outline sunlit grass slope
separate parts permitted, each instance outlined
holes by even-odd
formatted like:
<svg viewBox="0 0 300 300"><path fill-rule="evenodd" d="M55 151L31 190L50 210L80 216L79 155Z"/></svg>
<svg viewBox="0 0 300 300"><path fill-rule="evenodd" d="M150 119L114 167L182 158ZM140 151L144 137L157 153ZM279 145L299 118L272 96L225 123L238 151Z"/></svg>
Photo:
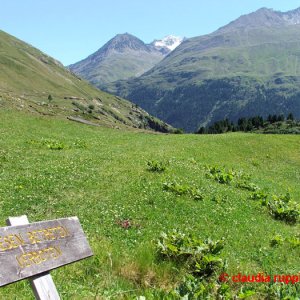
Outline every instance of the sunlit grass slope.
<svg viewBox="0 0 300 300"><path fill-rule="evenodd" d="M65 68L61 63L30 45L0 30L0 106L5 105L20 110L32 112L36 114L74 118L91 122L97 125L109 127L119 127L151 129L166 132L173 129L163 122L151 116L146 112L128 101L101 91L92 86L87 82L78 77Z"/></svg>
<svg viewBox="0 0 300 300"><path fill-rule="evenodd" d="M221 257L228 260L228 274L256 274L261 271L271 274L296 274L299 270L299 249L286 244L271 248L270 240L279 234L287 239L299 233L299 224L289 225L270 216L266 208L249 199L249 191L239 189L232 185L224 185L206 177L205 165L217 165L250 174L252 183L272 194L284 194L288 191L297 202L300 198L300 140L298 136L263 135L238 133L222 135L158 135L86 126L62 120L53 120L18 112L1 109L0 117L0 225L5 226L6 217L26 214L31 222L77 215L80 220L95 254L93 258L61 268L52 272L57 287L63 299L120 299L144 294L144 289L156 288L169 289L181 280L182 270L174 268L172 264L157 260L152 242L161 232L176 229L186 233L192 232L200 238L220 239L224 236L226 243ZM175 181L195 186L200 189L205 198L199 202L186 195L178 196L163 189L163 183ZM32 299L32 292L27 282L23 281L0 289L0 299ZM148 160L170 161L165 172L158 173L147 171ZM129 220L130 227L121 226L123 220ZM221 201L213 201L217 197Z"/></svg>

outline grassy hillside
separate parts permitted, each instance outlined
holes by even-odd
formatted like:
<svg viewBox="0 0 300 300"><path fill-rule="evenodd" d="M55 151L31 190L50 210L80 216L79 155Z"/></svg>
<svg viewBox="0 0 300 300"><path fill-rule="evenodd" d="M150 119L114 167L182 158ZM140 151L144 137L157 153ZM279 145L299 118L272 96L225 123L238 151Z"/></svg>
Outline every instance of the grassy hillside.
<svg viewBox="0 0 300 300"><path fill-rule="evenodd" d="M121 80L139 76L150 69L161 60L162 60L163 56L160 52L156 51L151 52L143 51L138 51L129 49L123 52L112 51L112 53L97 63L88 61L79 62L68 67L72 70L72 71L99 88L105 87L109 83L113 82L117 80Z"/></svg>
<svg viewBox="0 0 300 300"><path fill-rule="evenodd" d="M270 274L297 274L299 270L299 223L291 224L272 218L267 207L250 198L252 192L233 184L221 184L209 176L206 165L229 168L250 175L251 186L257 186L266 193L278 195L288 192L299 204L300 194L299 182L300 174L300 140L298 136L259 135L238 133L222 135L158 135L87 126L10 110L2 107L0 113L0 194L1 227L5 225L5 219L9 216L27 215L32 222L75 215L79 217L95 254L93 258L61 268L52 272L54 280L63 299L133 299L137 296L154 294L157 289L170 290L180 283L186 271L184 267L156 257L154 241L162 231L177 229L185 233L192 233L199 238L225 239L225 246L220 257L228 260L227 274L256 274L261 271ZM32 293L26 280L0 289L0 299L32 299ZM187 186L195 188L201 199L196 200L187 193L176 193L165 186ZM148 160L166 163L166 169L162 172L152 172L147 165ZM249 283L250 288L262 289L266 283ZM242 284L229 282L232 289L237 292ZM256 293L251 299L264 299L264 294ZM146 299L159 299L158 295L150 297Z"/></svg>
<svg viewBox="0 0 300 300"><path fill-rule="evenodd" d="M132 77L138 77L151 68L163 58L160 52L154 53L141 53L134 51L127 51L127 53L117 53L109 57L108 57L106 61L102 63L101 67L97 70L91 70L91 71L86 79L100 88L101 87L106 85L107 83L122 79L126 79Z"/></svg>
<svg viewBox="0 0 300 300"><path fill-rule="evenodd" d="M233 28L226 31L220 30L208 35L192 38L185 41L169 55L152 69L135 80L121 81L108 85L106 90L124 97L133 101L151 113L175 126L183 128L188 131L193 131L200 126L203 126L227 117L235 122L240 117L248 117L255 114L261 114L266 117L269 113L274 114L286 114L292 112L300 119L299 84L300 65L299 61L300 49L300 25L290 25L281 27Z"/></svg>
<svg viewBox="0 0 300 300"><path fill-rule="evenodd" d="M14 109L30 111L39 114L66 117L74 117L81 122L83 119L98 125L102 125L112 127L133 127L145 129L153 129L163 131L167 131L171 128L164 123L154 118L144 111L131 103L122 99L100 91L93 87L85 81L77 77L62 66L59 62L43 53L37 49L9 35L0 30L0 64L1 68L0 79L0 103L9 107L14 107Z"/></svg>

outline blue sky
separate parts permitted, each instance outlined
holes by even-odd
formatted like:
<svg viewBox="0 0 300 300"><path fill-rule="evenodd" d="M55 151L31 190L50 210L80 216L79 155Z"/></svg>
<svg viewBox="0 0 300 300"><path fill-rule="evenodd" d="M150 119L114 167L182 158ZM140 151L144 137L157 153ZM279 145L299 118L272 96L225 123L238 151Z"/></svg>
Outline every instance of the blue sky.
<svg viewBox="0 0 300 300"><path fill-rule="evenodd" d="M1 0L0 19L0 29L5 31L27 42L59 60L66 65L76 62L94 52L117 34L128 32L138 37L147 43L156 38L161 38L169 34L190 37L206 34L211 32L235 19L241 15L249 13L262 7L266 7L282 11L294 9L300 6L300 0L160 0L34 0Z"/></svg>

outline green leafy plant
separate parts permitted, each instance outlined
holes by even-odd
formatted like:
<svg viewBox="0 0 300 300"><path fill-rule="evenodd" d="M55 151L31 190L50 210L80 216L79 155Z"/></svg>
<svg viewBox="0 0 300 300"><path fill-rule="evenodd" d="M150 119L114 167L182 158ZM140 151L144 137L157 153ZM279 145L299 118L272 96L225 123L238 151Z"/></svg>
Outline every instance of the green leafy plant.
<svg viewBox="0 0 300 300"><path fill-rule="evenodd" d="M189 195L195 200L199 201L204 200L204 196L201 190L195 187L189 187Z"/></svg>
<svg viewBox="0 0 300 300"><path fill-rule="evenodd" d="M32 145L40 145L44 146L49 149L54 150L61 150L67 147L66 146L63 142L62 142L55 139L47 139L43 138L40 140L30 140L28 143Z"/></svg>
<svg viewBox="0 0 300 300"><path fill-rule="evenodd" d="M163 183L163 189L167 191L170 191L176 194L177 195L181 195L188 194L189 190L189 186L188 185L180 184L175 181L171 182L167 182Z"/></svg>
<svg viewBox="0 0 300 300"><path fill-rule="evenodd" d="M175 288L172 294L178 298L176 299L211 299L212 296L214 291L215 285L214 283L209 283L205 281L199 279L191 275L186 275L186 276L184 280L179 286Z"/></svg>
<svg viewBox="0 0 300 300"><path fill-rule="evenodd" d="M256 294L256 293L252 288L242 287L240 291L237 296L239 300L240 299L245 299L252 296Z"/></svg>
<svg viewBox="0 0 300 300"><path fill-rule="evenodd" d="M47 148L48 148L52 150L61 150L65 148L65 146L62 142L56 141L50 141L46 144Z"/></svg>
<svg viewBox="0 0 300 300"><path fill-rule="evenodd" d="M226 170L223 168L222 168L215 166L209 167L208 165L207 170L208 168L207 177L212 178L218 182L222 184L230 184L233 180L236 174L235 173L233 170Z"/></svg>
<svg viewBox="0 0 300 300"><path fill-rule="evenodd" d="M284 221L291 224L295 224L298 221L300 212L299 204L291 199L291 195L288 193L284 195L276 196L278 195L273 195L270 200L268 194L259 190L257 190L250 195L250 199L256 200L260 200L261 205L267 207L271 215L276 219Z"/></svg>
<svg viewBox="0 0 300 300"><path fill-rule="evenodd" d="M170 292L169 291L168 297L172 296L172 298L167 297L162 299L186 299L190 300L209 299L220 299L227 300L236 299L237 296L235 294L231 289L229 285L225 283L220 284L216 281L208 280L204 280L200 278L194 276L190 274L187 274L182 282ZM244 294L245 296L247 292L245 290ZM239 294L242 295L242 293Z"/></svg>
<svg viewBox="0 0 300 300"><path fill-rule="evenodd" d="M270 242L271 246L276 246L283 245L285 242L285 245L288 244L293 248L295 248L300 247L300 234L288 237L283 238L281 235L277 235L272 238Z"/></svg>
<svg viewBox="0 0 300 300"><path fill-rule="evenodd" d="M76 148L83 149L87 148L87 145L85 141L81 139L77 138L73 143L73 144L72 146Z"/></svg>
<svg viewBox="0 0 300 300"><path fill-rule="evenodd" d="M270 285L266 285L263 292L265 300L266 299L276 299L291 300L295 300L299 299L300 291L300 285L298 284L293 284L295 285L281 283L275 282L277 283L271 283Z"/></svg>
<svg viewBox="0 0 300 300"><path fill-rule="evenodd" d="M209 254L205 255L196 255L195 259L195 263L193 267L194 269L193 273L196 274L202 278L203 277L207 277L213 275L216 271L217 270L221 269L223 265L223 260L219 257L216 255L212 254Z"/></svg>
<svg viewBox="0 0 300 300"><path fill-rule="evenodd" d="M285 194L287 195L283 195L279 196L273 195L272 199L268 201L267 206L271 215L276 219L284 221L291 224L295 224L298 221L300 212L299 204L296 202L291 200L291 197L289 193Z"/></svg>
<svg viewBox="0 0 300 300"><path fill-rule="evenodd" d="M219 255L224 246L225 242L224 239L213 241L210 239L202 240L190 234L185 234L175 230L167 234L162 232L156 243L157 253L162 257L185 265L190 272L196 275L200 278L210 277L223 267L224 263L222 259Z"/></svg>
<svg viewBox="0 0 300 300"><path fill-rule="evenodd" d="M250 191L254 191L252 192L259 190L259 187L253 183L242 180L236 183L236 187Z"/></svg>
<svg viewBox="0 0 300 300"><path fill-rule="evenodd" d="M259 190L254 191L250 196L250 199L253 200L260 200L262 205L266 205L267 203L268 194L266 192Z"/></svg>
<svg viewBox="0 0 300 300"><path fill-rule="evenodd" d="M244 189L250 191L255 191L259 190L259 187L253 183L250 182L250 175L244 174L243 172L239 171L235 171L231 169L226 169L221 167L215 166L209 167L211 166L206 167L207 171L206 176L215 180L221 184L229 184L234 183L237 188Z"/></svg>
<svg viewBox="0 0 300 300"><path fill-rule="evenodd" d="M171 290L167 291L156 289L152 289L150 293L148 290L143 296L137 298L135 297L129 299L138 299L140 300L145 299L154 300L158 299L171 300L194 300L207 299L211 300L216 299L220 299L229 300L234 299L235 295L231 290L229 284L219 284L215 281L209 281L200 279L190 274L186 274L184 278L180 284Z"/></svg>
<svg viewBox="0 0 300 300"><path fill-rule="evenodd" d="M170 164L167 162L153 160L147 162L148 170L152 172L163 172L168 168L166 167Z"/></svg>
<svg viewBox="0 0 300 300"><path fill-rule="evenodd" d="M228 201L228 196L226 196L214 195L211 200L219 204L224 202Z"/></svg>
<svg viewBox="0 0 300 300"><path fill-rule="evenodd" d="M300 234L296 235L292 237L286 239L286 240L293 248L300 247Z"/></svg>
<svg viewBox="0 0 300 300"><path fill-rule="evenodd" d="M39 145L47 148L53 150L59 150L76 148L83 149L87 148L87 145L85 141L79 138L76 138L73 143L66 143L54 138L42 138L39 140L33 140L33 139L27 142L28 144L33 145Z"/></svg>
<svg viewBox="0 0 300 300"><path fill-rule="evenodd" d="M276 235L271 239L270 244L273 248L274 247L280 245L282 245L284 241L283 237L280 235Z"/></svg>
<svg viewBox="0 0 300 300"><path fill-rule="evenodd" d="M249 190L254 191L258 189L258 187L254 185L255 184L249 182L250 178L250 176L240 171L238 172L231 169L227 169L217 166L206 166L207 171L206 176L215 180L221 184L230 184L234 182L235 182L236 187Z"/></svg>
<svg viewBox="0 0 300 300"><path fill-rule="evenodd" d="M188 195L194 199L195 200L203 200L204 198L204 196L201 190L198 188L197 187L185 184L181 184L175 181L171 181L173 182L167 182L163 183L163 188L164 190L172 192L179 196L184 195Z"/></svg>

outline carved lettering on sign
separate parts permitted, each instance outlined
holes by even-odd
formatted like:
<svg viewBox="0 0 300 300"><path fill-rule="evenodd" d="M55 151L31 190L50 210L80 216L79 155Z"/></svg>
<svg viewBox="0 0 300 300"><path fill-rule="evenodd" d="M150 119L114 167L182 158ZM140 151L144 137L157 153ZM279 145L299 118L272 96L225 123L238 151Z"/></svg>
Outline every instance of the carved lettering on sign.
<svg viewBox="0 0 300 300"><path fill-rule="evenodd" d="M62 226L59 226L55 227L51 227L39 230L35 230L30 232L27 232L26 236L31 244L37 244L46 241L56 240L63 239L70 236L70 235L66 227ZM20 234L12 234L10 235L4 236L0 236L0 251L5 251L13 249L18 248L25 245L25 241L24 237Z"/></svg>
<svg viewBox="0 0 300 300"><path fill-rule="evenodd" d="M20 267L23 268L28 267L34 264L38 264L37 265L49 260L56 259L63 254L60 248L61 247L56 246L57 247L48 247L37 251L33 251L22 254L16 257L17 260Z"/></svg>
<svg viewBox="0 0 300 300"><path fill-rule="evenodd" d="M0 251L5 251L17 248L20 246L22 246L25 244L24 240L21 235L22 234L9 234L11 235L4 236L0 236Z"/></svg>
<svg viewBox="0 0 300 300"><path fill-rule="evenodd" d="M32 231L33 232L28 232L27 235L32 245L33 244L42 243L43 241L56 240L68 237L70 235L67 229L68 228L66 228L62 226L57 226L59 227L55 227Z"/></svg>

